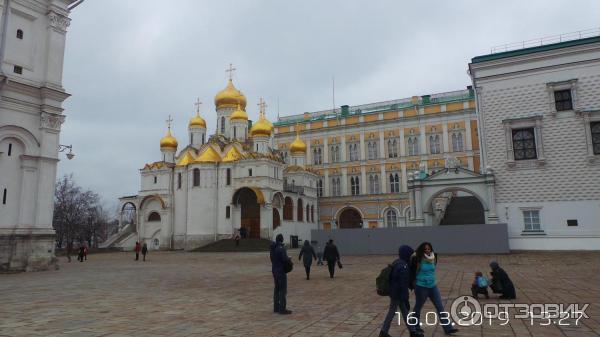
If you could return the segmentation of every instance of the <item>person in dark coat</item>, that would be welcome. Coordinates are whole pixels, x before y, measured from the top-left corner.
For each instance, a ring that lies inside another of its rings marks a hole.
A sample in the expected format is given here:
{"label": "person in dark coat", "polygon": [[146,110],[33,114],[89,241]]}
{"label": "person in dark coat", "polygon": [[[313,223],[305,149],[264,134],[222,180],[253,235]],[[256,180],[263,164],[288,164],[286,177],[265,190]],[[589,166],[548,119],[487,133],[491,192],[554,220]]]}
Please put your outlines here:
{"label": "person in dark coat", "polygon": [[303,264],[305,268],[306,276],[306,280],[310,280],[310,270],[313,259],[317,260],[316,254],[314,249],[310,244],[308,240],[305,240],[304,243],[303,247],[301,249],[299,256],[299,261],[303,257]]}
{"label": "person in dark coat", "polygon": [[136,241],[135,248],[134,247],[136,257],[135,260],[138,261],[139,259],[139,255],[141,250],[141,246],[139,242]]}
{"label": "person in dark coat", "polygon": [[491,282],[491,286],[493,293],[501,293],[500,299],[516,299],[516,292],[513,284],[507,273],[502,269],[496,261],[490,262],[491,273],[490,273],[492,277]]}
{"label": "person in dark coat", "polygon": [[270,251],[270,258],[272,265],[272,272],[274,279],[274,295],[273,299],[274,303],[274,312],[281,314],[291,314],[292,312],[286,308],[287,304],[286,302],[287,288],[287,276],[284,269],[286,262],[290,259],[283,244],[283,235],[279,233],[276,237],[276,241],[271,244]]}
{"label": "person in dark coat", "polygon": [[78,256],[78,260],[81,262],[85,261],[84,260],[84,247],[82,246],[80,246]]}
{"label": "person in dark coat", "polygon": [[327,243],[324,250],[323,255],[323,259],[327,261],[328,268],[329,270],[330,278],[333,278],[334,276],[335,269],[336,263],[340,260],[340,256],[337,248],[332,239],[330,239]]}
{"label": "person in dark coat", "polygon": [[379,337],[390,337],[389,330],[398,308],[409,331],[411,337],[422,336],[416,332],[416,325],[408,324],[407,319],[410,307],[409,300],[409,289],[410,275],[409,262],[410,258],[413,253],[413,249],[405,244],[399,247],[399,258],[392,263],[393,268],[391,273],[389,282],[390,286],[390,301],[389,308],[379,335]]}
{"label": "person in dark coat", "polygon": [[141,250],[143,257],[143,261],[145,261],[147,253],[148,253],[148,250],[147,243],[144,243]]}

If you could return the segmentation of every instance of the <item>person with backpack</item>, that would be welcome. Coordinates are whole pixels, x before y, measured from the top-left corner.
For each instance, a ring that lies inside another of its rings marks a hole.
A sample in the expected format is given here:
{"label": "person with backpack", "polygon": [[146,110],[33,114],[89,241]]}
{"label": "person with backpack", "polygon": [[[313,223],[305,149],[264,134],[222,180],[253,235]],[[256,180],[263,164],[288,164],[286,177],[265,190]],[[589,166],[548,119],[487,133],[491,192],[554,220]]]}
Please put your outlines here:
{"label": "person with backpack", "polygon": [[274,302],[274,312],[284,315],[290,314],[293,312],[286,308],[287,304],[286,302],[287,288],[287,272],[291,271],[290,265],[292,260],[288,256],[285,248],[283,244],[283,234],[277,234],[275,242],[271,243],[270,252],[270,258],[272,265],[272,272],[274,280],[274,294],[273,298]]}
{"label": "person with backpack", "polygon": [[377,293],[383,296],[390,296],[390,302],[387,314],[385,318],[380,332],[379,337],[390,337],[389,330],[398,308],[406,325],[411,337],[417,337],[423,335],[417,332],[416,326],[408,323],[407,318],[410,309],[409,298],[409,293],[410,271],[408,263],[413,252],[412,248],[406,245],[399,246],[399,258],[383,270],[377,280]]}
{"label": "person with backpack", "polygon": [[487,278],[483,276],[482,272],[478,271],[475,273],[475,277],[471,287],[472,295],[474,298],[478,298],[478,294],[482,294],[483,295],[488,299],[489,299],[489,294],[487,288],[489,283]]}
{"label": "person with backpack", "polygon": [[492,278],[491,283],[491,287],[493,292],[503,294],[498,298],[503,299],[516,299],[516,292],[513,284],[507,273],[501,268],[497,262],[493,261],[490,264]]}
{"label": "person with backpack", "polygon": [[336,245],[334,244],[332,239],[330,239],[326,244],[323,254],[323,259],[327,261],[328,268],[330,276],[333,280],[335,269],[336,263],[341,267],[340,257],[339,252]]}
{"label": "person with backpack", "polygon": [[422,332],[420,325],[420,316],[423,306],[428,298],[431,300],[437,312],[441,324],[445,333],[448,335],[458,332],[458,329],[454,328],[447,314],[441,314],[445,312],[440,292],[437,286],[437,281],[435,272],[437,267],[437,255],[433,250],[431,243],[427,242],[423,242],[417,249],[411,258],[411,282],[414,286],[416,300],[414,310],[414,316],[417,320],[416,326],[418,331]]}
{"label": "person with backpack", "polygon": [[305,268],[306,276],[306,280],[310,280],[310,271],[313,258],[316,260],[317,259],[315,251],[308,240],[305,240],[304,243],[303,247],[301,249],[298,260],[302,259],[303,256],[303,264]]}

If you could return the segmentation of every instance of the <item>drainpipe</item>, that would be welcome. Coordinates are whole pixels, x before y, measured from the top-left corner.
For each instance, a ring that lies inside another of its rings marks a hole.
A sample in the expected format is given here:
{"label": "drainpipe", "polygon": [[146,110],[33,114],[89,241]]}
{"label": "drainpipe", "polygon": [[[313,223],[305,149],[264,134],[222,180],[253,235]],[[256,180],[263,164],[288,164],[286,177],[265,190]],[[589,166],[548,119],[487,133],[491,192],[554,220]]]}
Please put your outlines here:
{"label": "drainpipe", "polygon": [[217,163],[216,178],[216,183],[217,199],[216,197],[217,210],[215,213],[215,217],[214,222],[215,224],[214,239],[215,243],[217,241],[218,223],[219,205],[219,192],[218,194],[219,188],[219,175],[220,165],[221,164]]}
{"label": "drainpipe", "polygon": [[6,38],[8,26],[8,20],[9,16],[8,15],[10,4],[10,0],[4,0],[3,10],[2,15],[2,20],[3,24],[2,29],[2,33],[0,39],[0,75],[4,75],[2,68],[2,66],[4,62],[5,54]]}
{"label": "drainpipe", "polygon": [[177,166],[173,166],[172,168],[171,166],[170,188],[170,198],[171,202],[170,206],[171,210],[170,214],[171,222],[171,228],[170,243],[169,247],[172,251],[174,247],[174,230],[175,222],[174,224],[175,217],[175,213],[174,215],[175,210],[174,205],[175,205],[174,186],[174,181],[175,167]]}

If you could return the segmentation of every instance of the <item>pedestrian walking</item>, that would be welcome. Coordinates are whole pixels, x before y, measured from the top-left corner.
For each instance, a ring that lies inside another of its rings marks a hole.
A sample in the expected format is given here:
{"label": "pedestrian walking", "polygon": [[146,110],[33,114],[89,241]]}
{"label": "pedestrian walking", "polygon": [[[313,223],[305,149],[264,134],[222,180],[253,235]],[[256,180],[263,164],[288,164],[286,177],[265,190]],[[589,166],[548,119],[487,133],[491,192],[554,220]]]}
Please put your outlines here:
{"label": "pedestrian walking", "polygon": [[411,272],[414,276],[416,303],[415,302],[414,312],[417,322],[416,326],[419,333],[423,332],[419,325],[420,321],[420,316],[423,306],[428,298],[432,301],[444,331],[448,335],[458,332],[458,329],[453,327],[448,315],[441,313],[445,312],[440,292],[437,286],[437,281],[435,272],[437,265],[437,255],[433,250],[432,245],[428,242],[423,242],[417,249],[411,259]]}
{"label": "pedestrian walking", "polygon": [[84,246],[84,258],[87,262],[88,248],[85,244]]}
{"label": "pedestrian walking", "polygon": [[141,246],[139,242],[137,241],[136,240],[135,249],[134,247],[135,255],[135,260],[138,261],[139,259],[139,255],[141,250]]}
{"label": "pedestrian walking", "polygon": [[236,248],[238,245],[239,247],[240,239],[240,235],[239,230],[236,230],[235,233],[234,237],[235,243]]}
{"label": "pedestrian walking", "polygon": [[83,262],[84,260],[84,247],[82,246],[80,246],[78,254],[78,258],[79,262]]}
{"label": "pedestrian walking", "polygon": [[493,292],[503,294],[498,298],[503,299],[516,299],[516,293],[514,285],[506,272],[501,268],[497,262],[493,261],[490,264],[492,280],[491,281],[491,287]]}
{"label": "pedestrian walking", "polygon": [[146,259],[146,256],[148,252],[147,242],[146,244],[144,241],[144,243],[141,250],[143,257],[143,261],[147,260]]}
{"label": "pedestrian walking", "polygon": [[401,245],[398,252],[399,258],[394,261],[391,266],[392,270],[389,276],[389,294],[390,300],[389,307],[380,332],[379,337],[391,337],[389,334],[389,329],[398,309],[409,331],[411,337],[423,336],[418,333],[414,324],[409,324],[407,320],[410,308],[409,299],[409,293],[410,274],[409,262],[414,250],[408,245]]}
{"label": "pedestrian walking", "polygon": [[72,242],[68,242],[70,243],[67,243],[66,251],[66,255],[69,263],[71,262],[71,257],[72,251],[73,245],[72,247]]}
{"label": "pedestrian walking", "polygon": [[310,280],[310,272],[312,261],[317,258],[316,255],[314,248],[311,246],[308,240],[305,240],[304,243],[303,247],[301,248],[298,260],[302,259],[303,257],[303,264],[305,269],[306,275],[306,280]]}
{"label": "pedestrian walking", "polygon": [[274,312],[285,315],[293,313],[287,309],[286,294],[287,296],[287,277],[286,272],[290,272],[291,261],[283,244],[283,235],[279,233],[276,237],[276,241],[271,244],[270,251],[270,258],[272,265],[272,272],[274,280],[274,294],[273,298],[274,306]]}
{"label": "pedestrian walking", "polygon": [[336,246],[331,238],[327,243],[323,252],[323,257],[327,262],[330,278],[334,278],[335,269],[336,265],[341,266],[340,257],[339,252]]}

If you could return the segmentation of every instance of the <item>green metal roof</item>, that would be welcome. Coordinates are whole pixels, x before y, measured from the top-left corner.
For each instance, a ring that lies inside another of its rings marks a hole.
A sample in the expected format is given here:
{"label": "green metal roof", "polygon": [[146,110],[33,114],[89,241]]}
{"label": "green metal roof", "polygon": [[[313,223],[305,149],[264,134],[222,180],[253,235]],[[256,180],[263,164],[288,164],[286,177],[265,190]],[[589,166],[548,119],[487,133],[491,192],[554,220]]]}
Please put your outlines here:
{"label": "green metal roof", "polygon": [[587,44],[593,43],[600,42],[600,36],[595,36],[597,37],[592,37],[568,41],[545,45],[503,52],[492,54],[484,55],[475,57],[470,61],[473,63],[478,63],[511,57],[558,49]]}

